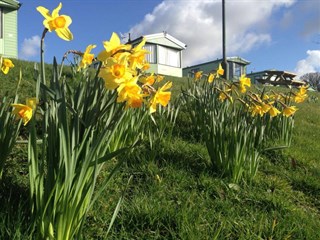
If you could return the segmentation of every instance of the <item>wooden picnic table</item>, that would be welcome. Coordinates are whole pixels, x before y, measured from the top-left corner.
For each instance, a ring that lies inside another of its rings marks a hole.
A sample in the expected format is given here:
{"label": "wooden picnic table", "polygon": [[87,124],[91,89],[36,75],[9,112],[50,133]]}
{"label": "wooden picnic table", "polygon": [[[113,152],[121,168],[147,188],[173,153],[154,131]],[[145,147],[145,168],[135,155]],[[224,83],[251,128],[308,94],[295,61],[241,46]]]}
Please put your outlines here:
{"label": "wooden picnic table", "polygon": [[290,86],[288,85],[295,86],[300,86],[305,85],[305,82],[295,80],[296,74],[289,72],[285,71],[271,70],[266,70],[264,76],[260,78],[255,79],[259,82],[263,84],[279,85]]}

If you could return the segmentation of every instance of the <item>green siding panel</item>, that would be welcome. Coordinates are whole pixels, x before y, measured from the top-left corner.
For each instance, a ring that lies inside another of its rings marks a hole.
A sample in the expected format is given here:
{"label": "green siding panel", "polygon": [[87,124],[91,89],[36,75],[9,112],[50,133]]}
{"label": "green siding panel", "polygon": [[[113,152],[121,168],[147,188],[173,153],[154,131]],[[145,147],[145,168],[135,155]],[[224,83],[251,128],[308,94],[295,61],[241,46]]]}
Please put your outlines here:
{"label": "green siding panel", "polygon": [[182,70],[181,68],[173,67],[165,65],[157,64],[150,64],[150,68],[145,72],[151,73],[163,75],[173,76],[178,77],[182,77]]}
{"label": "green siding panel", "polygon": [[156,64],[150,64],[150,68],[147,70],[145,71],[149,73],[153,73],[157,74],[158,72],[158,65]]}
{"label": "green siding panel", "polygon": [[164,65],[158,64],[158,74],[172,76],[178,77],[182,77],[182,69],[177,67],[175,67]]}
{"label": "green siding panel", "polygon": [[3,30],[3,53],[2,53],[5,57],[16,58],[18,57],[18,41],[17,20],[17,10],[4,9],[3,12],[3,23],[4,21]]}
{"label": "green siding panel", "polygon": [[[193,77],[195,72],[200,71],[202,71],[207,74],[213,72],[217,70],[219,65],[222,61],[222,59],[218,59],[218,60],[213,61],[188,67],[184,68],[183,69],[183,76],[188,77]],[[231,58],[226,61],[228,61],[229,77],[230,80],[238,80],[239,78],[242,74],[246,74],[246,65],[250,62],[244,61],[242,61],[237,58]],[[236,67],[237,65],[237,69],[236,71]]]}
{"label": "green siding panel", "polygon": [[202,73],[208,73],[213,72],[217,70],[219,65],[221,62],[221,60],[217,60],[219,61],[215,61],[206,63],[193,66],[189,67],[183,68],[183,76],[188,77],[193,77],[193,72],[202,71],[204,72]]}

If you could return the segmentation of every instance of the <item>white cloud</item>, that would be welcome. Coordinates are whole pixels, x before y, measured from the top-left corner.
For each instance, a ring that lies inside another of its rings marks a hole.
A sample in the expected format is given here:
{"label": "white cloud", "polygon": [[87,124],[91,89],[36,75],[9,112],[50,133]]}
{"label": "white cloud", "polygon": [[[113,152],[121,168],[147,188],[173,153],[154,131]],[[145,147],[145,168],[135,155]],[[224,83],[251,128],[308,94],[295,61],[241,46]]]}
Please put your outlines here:
{"label": "white cloud", "polygon": [[20,59],[24,59],[28,60],[28,59],[38,55],[40,54],[40,43],[41,39],[40,36],[36,35],[29,38],[27,38],[23,40],[19,56]]}
{"label": "white cloud", "polygon": [[[184,57],[183,61],[185,66],[222,57],[222,24],[221,1],[213,0],[165,0],[154,8],[153,12],[146,15],[144,20],[132,27],[129,31],[133,38],[143,35],[165,31],[185,43],[189,47],[183,52]],[[274,10],[284,7],[289,7],[296,1],[292,0],[276,0],[254,1],[241,1],[230,1],[226,3],[227,52],[227,56],[238,55],[254,48],[271,42],[271,37],[268,31],[270,27],[270,19]]]}
{"label": "white cloud", "polygon": [[316,72],[320,72],[320,50],[308,50],[307,53],[308,56],[306,58],[299,61],[298,62],[295,69],[295,72],[300,76],[307,73]]}

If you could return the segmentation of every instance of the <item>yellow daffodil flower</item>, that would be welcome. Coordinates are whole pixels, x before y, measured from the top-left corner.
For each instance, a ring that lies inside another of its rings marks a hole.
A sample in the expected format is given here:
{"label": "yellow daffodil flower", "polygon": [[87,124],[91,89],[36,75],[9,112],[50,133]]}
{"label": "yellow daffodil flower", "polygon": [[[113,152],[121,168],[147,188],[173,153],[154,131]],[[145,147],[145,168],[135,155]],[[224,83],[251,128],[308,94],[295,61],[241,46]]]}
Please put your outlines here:
{"label": "yellow daffodil flower", "polygon": [[265,114],[266,113],[271,109],[271,105],[264,103],[263,102],[261,108],[263,113]]}
{"label": "yellow daffodil flower", "polygon": [[223,75],[224,73],[224,69],[223,69],[221,64],[219,64],[218,70],[216,72],[217,77],[219,77]]}
{"label": "yellow daffodil flower", "polygon": [[28,122],[29,122],[32,117],[33,110],[32,109],[32,108],[26,105],[22,104],[11,104],[12,107],[14,107],[13,113],[18,117],[22,119],[25,126]]}
{"label": "yellow daffodil flower", "polygon": [[157,75],[156,80],[157,82],[161,82],[164,78],[165,77],[161,75]]}
{"label": "yellow daffodil flower", "polygon": [[246,91],[246,87],[240,84],[238,88],[241,93],[245,93]]}
{"label": "yellow daffodil flower", "polygon": [[142,94],[142,90],[140,86],[137,83],[137,78],[139,77],[133,77],[132,79],[122,82],[117,89],[118,95],[117,102],[125,102],[126,100],[126,108],[130,107],[133,108],[137,108],[142,106],[143,100],[144,95]]}
{"label": "yellow daffodil flower", "polygon": [[299,89],[299,92],[295,94],[294,99],[295,102],[298,103],[304,102],[305,100],[308,96],[306,93],[307,93],[307,88],[309,87],[305,86],[301,86]]}
{"label": "yellow daffodil flower", "polygon": [[249,77],[248,79],[244,74],[242,75],[241,76],[239,80],[239,89],[241,93],[245,93],[246,91],[246,86],[249,87],[251,86],[251,82]]}
{"label": "yellow daffodil flower", "polygon": [[146,63],[145,56],[147,53],[147,51],[146,50],[142,50],[139,52],[133,53],[129,55],[129,63],[130,63],[129,67],[134,70],[137,68],[138,69],[143,69],[147,66]]}
{"label": "yellow daffodil flower", "polygon": [[221,91],[219,95],[219,100],[223,102],[227,97],[227,94]]}
{"label": "yellow daffodil flower", "polygon": [[288,106],[284,108],[283,113],[284,116],[289,117],[295,113],[298,109],[294,106]]}
{"label": "yellow daffodil flower", "polygon": [[134,69],[136,68],[141,69],[145,67],[146,62],[145,55],[149,53],[150,52],[142,48],[145,44],[146,40],[144,37],[143,40],[134,48],[133,48],[129,57],[130,68]]}
{"label": "yellow daffodil flower", "polygon": [[302,94],[302,95],[307,93],[308,86],[302,86],[300,87],[299,88],[299,93]]}
{"label": "yellow daffodil flower", "polygon": [[270,116],[273,117],[274,117],[281,113],[276,107],[272,106],[271,107],[269,111]]}
{"label": "yellow daffodil flower", "polygon": [[119,85],[120,84],[125,81],[132,78],[133,74],[131,70],[127,68],[127,63],[125,58],[120,59],[118,60],[114,58],[109,58],[107,61],[107,65],[101,68],[98,76],[104,79],[105,83],[105,87],[110,90],[112,90],[116,89]]}
{"label": "yellow daffodil flower", "polygon": [[38,102],[37,98],[27,98],[26,101],[26,105],[22,104],[11,104],[12,108],[13,106],[14,108],[13,112],[17,117],[22,119],[25,126],[28,122],[29,122],[32,117],[33,113],[34,108],[35,109]]}
{"label": "yellow daffodil flower", "polygon": [[92,63],[92,62],[94,58],[94,54],[91,54],[91,50],[97,46],[95,45],[88,45],[82,57],[82,59],[79,65],[78,70],[82,69],[80,68],[85,68]]}
{"label": "yellow daffodil flower", "polygon": [[147,62],[145,62],[141,70],[143,70],[144,71],[149,69],[150,68],[150,64]]}
{"label": "yellow daffodil flower", "polygon": [[306,94],[301,94],[299,91],[294,97],[294,101],[297,103],[301,103],[305,101],[305,99],[309,96]]}
{"label": "yellow daffodil flower", "polygon": [[7,74],[9,72],[10,68],[13,68],[14,66],[14,65],[10,59],[3,59],[2,62],[1,71],[5,74]]}
{"label": "yellow daffodil flower", "polygon": [[140,79],[140,81],[144,84],[150,85],[150,86],[154,84],[156,80],[156,78],[153,73],[152,74],[146,77]]}
{"label": "yellow daffodil flower", "polygon": [[[125,52],[128,51],[131,49],[131,45],[125,45],[121,44],[121,41],[118,35],[117,34],[113,32],[109,41],[107,41],[103,42],[103,43],[105,50],[104,50],[98,54],[98,60],[105,62],[108,58],[112,57],[117,58],[121,56],[123,54],[129,55],[131,53]],[[118,52],[120,54],[115,54]]]}
{"label": "yellow daffodil flower", "polygon": [[252,113],[252,117],[253,116],[260,114],[258,115],[262,116],[264,115],[264,112],[262,106],[257,104],[254,104],[250,109]]}
{"label": "yellow daffodil flower", "polygon": [[231,96],[227,93],[232,92],[232,85],[230,88],[229,86],[226,90],[222,91],[220,89],[219,97],[218,97],[221,102],[225,101],[227,99],[231,102],[233,102],[233,100],[232,96]]}
{"label": "yellow daffodil flower", "polygon": [[59,15],[59,11],[60,11],[62,7],[62,3],[59,3],[58,7],[53,10],[51,15],[49,10],[41,6],[37,7],[37,9],[42,15],[45,19],[43,22],[44,27],[50,32],[54,30],[59,37],[64,40],[69,41],[73,39],[73,35],[69,29],[68,27],[72,22],[72,18],[66,15]]}
{"label": "yellow daffodil flower", "polygon": [[208,82],[211,83],[214,81],[215,75],[212,73],[210,73],[208,77]]}
{"label": "yellow daffodil flower", "polygon": [[38,99],[36,98],[27,98],[26,101],[26,105],[22,104],[11,104],[12,108],[13,106],[14,108],[13,112],[17,117],[22,119],[25,126],[28,122],[29,122],[32,117],[33,113],[33,110],[35,110],[36,106],[38,103]]}
{"label": "yellow daffodil flower", "polygon": [[157,104],[159,104],[165,107],[169,102],[171,98],[171,92],[167,92],[166,90],[170,89],[172,86],[172,82],[168,82],[165,84],[159,89],[157,91],[151,100],[150,105],[149,112],[152,113],[156,112]]}
{"label": "yellow daffodil flower", "polygon": [[247,76],[243,74],[243,76],[242,74],[239,80],[240,84],[244,86],[251,87],[251,82],[250,78],[246,77]]}
{"label": "yellow daffodil flower", "polygon": [[196,81],[200,79],[201,79],[203,71],[197,71],[194,76],[194,77]]}

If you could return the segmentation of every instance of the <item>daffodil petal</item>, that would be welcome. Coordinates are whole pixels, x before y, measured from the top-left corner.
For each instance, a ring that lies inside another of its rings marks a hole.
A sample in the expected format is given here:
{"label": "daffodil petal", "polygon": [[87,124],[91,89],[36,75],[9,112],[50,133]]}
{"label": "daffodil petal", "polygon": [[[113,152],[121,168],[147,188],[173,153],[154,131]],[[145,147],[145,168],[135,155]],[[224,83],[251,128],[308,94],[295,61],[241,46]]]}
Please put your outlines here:
{"label": "daffodil petal", "polygon": [[50,11],[47,9],[41,6],[40,6],[36,8],[39,13],[46,19],[48,20],[53,18],[52,17],[50,14]]}
{"label": "daffodil petal", "polygon": [[59,16],[59,11],[60,11],[62,7],[62,3],[60,2],[58,6],[57,5],[57,9],[56,7],[52,12],[52,17],[55,18]]}
{"label": "daffodil petal", "polygon": [[163,91],[167,90],[172,87],[172,82],[167,82],[166,84],[161,87],[161,91]]}
{"label": "daffodil petal", "polygon": [[57,34],[60,38],[64,40],[69,41],[73,39],[73,35],[69,29],[67,28],[60,28],[55,30]]}

